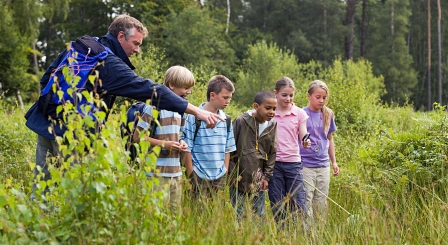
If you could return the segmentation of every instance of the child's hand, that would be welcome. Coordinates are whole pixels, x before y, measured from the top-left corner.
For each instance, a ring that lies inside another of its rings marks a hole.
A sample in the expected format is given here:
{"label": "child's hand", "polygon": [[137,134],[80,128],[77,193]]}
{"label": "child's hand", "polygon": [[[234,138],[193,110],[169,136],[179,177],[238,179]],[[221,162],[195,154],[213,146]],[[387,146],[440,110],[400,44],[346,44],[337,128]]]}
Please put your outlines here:
{"label": "child's hand", "polygon": [[177,150],[181,150],[181,144],[179,142],[173,141],[165,141],[163,147],[168,150],[170,151]]}
{"label": "child's hand", "polygon": [[266,191],[268,188],[268,182],[264,179],[261,180],[260,190],[262,191]]}
{"label": "child's hand", "polygon": [[333,176],[338,176],[340,171],[340,170],[336,162],[332,164],[333,169],[334,171]]}
{"label": "child's hand", "polygon": [[307,141],[302,142],[302,147],[305,148],[310,148],[311,147],[311,143],[310,139],[305,140]]}
{"label": "child's hand", "polygon": [[206,124],[206,128],[213,128],[211,129],[215,128],[216,124],[217,123],[213,124]]}
{"label": "child's hand", "polygon": [[186,151],[188,149],[188,145],[187,144],[184,140],[180,140],[180,150],[182,151]]}

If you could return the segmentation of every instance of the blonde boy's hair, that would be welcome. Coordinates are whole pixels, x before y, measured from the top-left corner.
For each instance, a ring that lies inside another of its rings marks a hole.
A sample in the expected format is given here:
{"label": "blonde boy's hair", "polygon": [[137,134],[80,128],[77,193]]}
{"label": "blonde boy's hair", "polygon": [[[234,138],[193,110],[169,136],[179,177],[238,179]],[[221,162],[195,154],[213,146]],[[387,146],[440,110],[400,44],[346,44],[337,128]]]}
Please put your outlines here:
{"label": "blonde boy's hair", "polygon": [[175,87],[182,88],[188,88],[186,89],[193,87],[195,83],[195,80],[193,75],[191,71],[186,68],[182,66],[172,66],[166,71],[163,83],[165,86],[169,87],[170,85]]}

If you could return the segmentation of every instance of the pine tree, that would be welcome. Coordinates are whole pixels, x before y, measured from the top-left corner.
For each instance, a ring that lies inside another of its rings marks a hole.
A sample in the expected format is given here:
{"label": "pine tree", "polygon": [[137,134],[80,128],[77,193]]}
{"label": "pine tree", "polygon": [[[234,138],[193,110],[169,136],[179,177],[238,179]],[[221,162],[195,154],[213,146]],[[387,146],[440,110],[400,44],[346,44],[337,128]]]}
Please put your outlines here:
{"label": "pine tree", "polygon": [[406,40],[408,33],[409,16],[411,14],[408,0],[390,0],[383,3],[378,3],[375,7],[375,11],[371,11],[372,15],[370,29],[371,37],[367,46],[368,50],[366,57],[373,63],[374,71],[377,75],[383,75],[386,87],[387,93],[382,99],[388,102],[395,102],[401,104],[407,102],[412,93],[412,90],[417,82],[417,75],[415,71],[412,67],[412,56],[409,55]]}

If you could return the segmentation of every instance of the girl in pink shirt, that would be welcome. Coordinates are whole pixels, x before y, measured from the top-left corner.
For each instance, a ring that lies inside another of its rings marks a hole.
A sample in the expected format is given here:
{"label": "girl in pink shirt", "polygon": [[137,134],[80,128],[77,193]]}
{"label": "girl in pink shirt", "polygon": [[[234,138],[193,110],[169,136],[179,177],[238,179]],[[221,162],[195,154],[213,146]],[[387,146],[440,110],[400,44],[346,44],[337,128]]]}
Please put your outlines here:
{"label": "girl in pink shirt", "polygon": [[308,116],[305,111],[293,104],[295,86],[292,80],[287,77],[282,77],[276,83],[274,93],[277,98],[277,105],[276,114],[274,118],[277,123],[278,146],[273,174],[268,184],[269,192],[268,192],[272,210],[277,221],[284,219],[288,208],[292,212],[299,212],[305,215],[306,205],[306,196],[302,170],[301,158],[299,148],[299,141],[301,142],[303,148],[309,148],[311,144],[310,140],[303,141],[297,139],[302,139],[307,133],[306,123]]}

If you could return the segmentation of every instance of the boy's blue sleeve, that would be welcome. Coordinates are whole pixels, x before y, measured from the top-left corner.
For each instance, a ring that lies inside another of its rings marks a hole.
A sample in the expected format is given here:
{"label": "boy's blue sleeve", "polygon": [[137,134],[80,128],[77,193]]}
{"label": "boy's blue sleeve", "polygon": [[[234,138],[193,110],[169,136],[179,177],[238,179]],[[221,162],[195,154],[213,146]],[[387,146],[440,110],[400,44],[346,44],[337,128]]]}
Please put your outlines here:
{"label": "boy's blue sleeve", "polygon": [[188,115],[187,120],[186,118],[185,124],[182,131],[182,138],[186,143],[188,146],[187,152],[191,152],[194,144],[193,140],[194,136],[195,127],[196,127],[195,121],[195,116],[193,115]]}
{"label": "boy's blue sleeve", "polygon": [[236,147],[232,122],[230,125],[230,128],[227,133],[226,145],[226,149],[225,153],[227,153],[231,152],[236,151]]}
{"label": "boy's blue sleeve", "polygon": [[152,110],[153,110],[152,106],[145,105],[143,111],[143,112],[139,119],[137,126],[147,130],[150,130],[151,123],[153,119]]}

